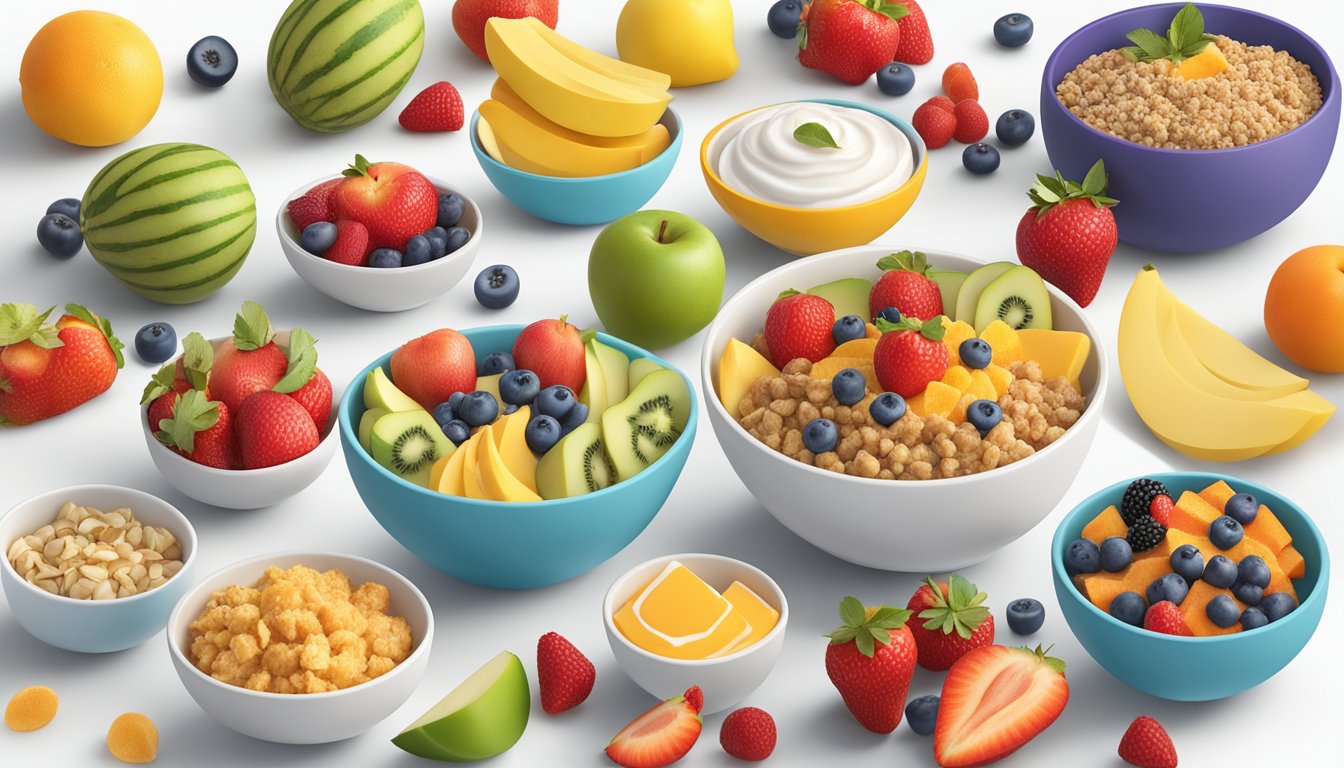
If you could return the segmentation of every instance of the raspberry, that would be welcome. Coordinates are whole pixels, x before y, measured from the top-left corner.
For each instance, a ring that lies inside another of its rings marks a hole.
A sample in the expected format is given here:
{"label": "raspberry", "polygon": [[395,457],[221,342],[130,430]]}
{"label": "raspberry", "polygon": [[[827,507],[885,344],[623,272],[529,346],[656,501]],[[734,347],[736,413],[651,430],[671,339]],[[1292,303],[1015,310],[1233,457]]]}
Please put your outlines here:
{"label": "raspberry", "polygon": [[1129,526],[1126,537],[1134,553],[1144,552],[1152,549],[1159,545],[1165,537],[1168,528],[1149,515],[1144,515]]}
{"label": "raspberry", "polygon": [[1141,478],[1132,482],[1126,489],[1123,496],[1120,511],[1122,518],[1127,525],[1131,525],[1141,517],[1150,516],[1150,506],[1154,497],[1161,495],[1171,496],[1166,487],[1159,481],[1147,478]]}
{"label": "raspberry", "polygon": [[930,102],[926,102],[915,111],[912,120],[912,125],[924,141],[928,149],[934,149],[944,146],[950,142],[957,129],[957,120],[952,112]]}
{"label": "raspberry", "polygon": [[966,99],[978,100],[979,96],[978,85],[968,66],[960,61],[948,66],[942,76],[942,86],[944,91],[953,102],[959,102]]}
{"label": "raspberry", "polygon": [[289,202],[287,208],[296,231],[300,233],[307,227],[314,223],[328,220],[328,210],[327,203],[323,200],[306,194]]}
{"label": "raspberry", "polygon": [[775,720],[766,712],[754,707],[745,707],[729,714],[722,723],[720,733],[720,742],[723,748],[730,756],[747,761],[761,761],[769,757],[775,748],[777,736]]}
{"label": "raspberry", "polygon": [[955,102],[949,97],[942,95],[938,95],[927,100],[924,104],[936,106],[950,113],[954,112],[955,106]]}
{"label": "raspberry", "polygon": [[956,103],[954,110],[956,125],[953,138],[960,143],[971,144],[978,142],[987,135],[989,128],[989,122],[985,111],[975,100],[966,99]]}
{"label": "raspberry", "polygon": [[1165,526],[1169,525],[1169,519],[1171,512],[1174,507],[1174,503],[1170,496],[1163,494],[1159,494],[1150,502],[1149,511],[1150,515],[1161,524]]}

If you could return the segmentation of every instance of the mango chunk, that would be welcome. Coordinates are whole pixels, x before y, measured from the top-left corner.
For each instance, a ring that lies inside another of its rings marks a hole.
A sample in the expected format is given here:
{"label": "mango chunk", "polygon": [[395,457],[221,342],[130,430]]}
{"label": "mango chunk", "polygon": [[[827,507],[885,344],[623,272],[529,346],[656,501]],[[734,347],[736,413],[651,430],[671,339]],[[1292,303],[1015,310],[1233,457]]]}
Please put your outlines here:
{"label": "mango chunk", "polygon": [[949,366],[958,365],[963,365],[959,355],[959,348],[961,343],[976,336],[974,327],[968,323],[949,320],[945,315],[941,317],[945,333],[942,340],[949,353]]}
{"label": "mango chunk", "polygon": [[1127,532],[1127,526],[1115,506],[1111,505],[1096,516],[1083,529],[1081,537],[1089,540],[1098,545],[1105,539],[1111,537],[1124,537]]}
{"label": "mango chunk", "polygon": [[[1260,541],[1277,553],[1281,552],[1292,543],[1292,538],[1275,515],[1265,505],[1260,505],[1256,518],[1250,525],[1245,526],[1246,534]],[[1224,481],[1219,481],[1201,491],[1199,495],[1215,509],[1223,510],[1228,499],[1235,495],[1235,491]]]}
{"label": "mango chunk", "polygon": [[1171,571],[1167,558],[1155,556],[1135,560],[1125,571],[1118,573],[1097,572],[1076,578],[1080,589],[1087,598],[1102,611],[1109,612],[1111,604],[1115,597],[1126,591],[1133,591],[1143,596],[1151,582]]}
{"label": "mango chunk", "polygon": [[972,380],[970,371],[964,367],[959,365],[949,366],[941,382],[959,391],[964,391],[970,387]]}
{"label": "mango chunk", "polygon": [[1004,367],[992,363],[984,369],[986,374],[991,382],[998,397],[1002,397],[1008,390],[1014,379],[1013,374]]}
{"label": "mango chunk", "polygon": [[1175,74],[1186,80],[1200,79],[1215,76],[1228,69],[1229,63],[1215,43],[1210,42],[1200,53],[1183,61],[1175,67]]}
{"label": "mango chunk", "polygon": [[1212,636],[1232,634],[1242,630],[1239,621],[1228,628],[1222,628],[1212,622],[1207,615],[1207,605],[1214,598],[1221,595],[1227,596],[1236,602],[1238,609],[1244,611],[1245,605],[1236,599],[1230,590],[1216,588],[1201,580],[1194,583],[1179,607],[1187,625],[1196,636]]}
{"label": "mango chunk", "polygon": [[1085,333],[1044,329],[1022,329],[1017,331],[1022,358],[1039,362],[1043,374],[1046,378],[1063,377],[1077,389],[1080,374],[1090,352],[1091,340]]}
{"label": "mango chunk", "polygon": [[865,357],[871,359],[874,355],[877,343],[877,338],[864,338],[851,340],[843,343],[836,347],[829,357]]}
{"label": "mango chunk", "polygon": [[1278,555],[1279,565],[1289,579],[1297,579],[1305,576],[1305,559],[1297,549],[1293,546],[1289,545]]}
{"label": "mango chunk", "polygon": [[995,320],[985,327],[978,336],[990,344],[993,352],[992,362],[1005,367],[1011,363],[1025,358],[1019,332],[1000,320]]}
{"label": "mango chunk", "polygon": [[776,377],[780,375],[780,370],[748,344],[734,338],[729,340],[721,356],[718,377],[718,393],[722,404],[729,413],[736,416],[739,404],[757,378],[764,376]]}
{"label": "mango chunk", "polygon": [[875,369],[871,357],[839,357],[831,356],[823,359],[814,364],[809,375],[814,379],[831,379],[842,370],[849,368],[857,369],[863,374],[869,390],[875,391],[879,389]]}

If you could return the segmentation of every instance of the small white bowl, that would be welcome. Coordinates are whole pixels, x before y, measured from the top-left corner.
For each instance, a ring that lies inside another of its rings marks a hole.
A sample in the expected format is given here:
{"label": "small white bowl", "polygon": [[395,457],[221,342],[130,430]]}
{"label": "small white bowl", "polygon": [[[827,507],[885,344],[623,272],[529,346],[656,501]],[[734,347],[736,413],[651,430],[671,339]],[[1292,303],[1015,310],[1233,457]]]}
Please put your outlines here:
{"label": "small white bowl", "polygon": [[295,272],[316,289],[342,302],[361,309],[383,312],[400,312],[422,306],[450,290],[467,274],[479,248],[483,233],[483,219],[479,207],[463,190],[434,177],[428,177],[440,193],[456,193],[466,201],[460,225],[471,232],[470,239],[457,250],[441,258],[419,265],[390,269],[339,264],[306,251],[299,245],[299,236],[288,214],[288,202],[301,196],[316,185],[337,177],[333,175],[312,181],[291,193],[277,211],[275,223],[282,250]]}
{"label": "small white bowl", "polygon": [[[427,669],[434,628],[432,609],[422,593],[403,575],[374,561],[352,555],[316,552],[286,552],[251,558],[226,567],[205,578],[179,601],[168,620],[167,640],[172,662],[186,690],[205,712],[232,730],[265,741],[292,744],[315,744],[345,740],[368,730],[398,709],[413,693]],[[412,632],[413,650],[409,656],[388,673],[360,685],[333,692],[305,694],[281,694],[256,691],[222,682],[200,671],[188,658],[191,640],[188,626],[200,615],[213,593],[232,585],[251,585],[260,579],[268,566],[287,568],[300,564],[321,571],[340,569],[354,585],[372,581],[388,587],[391,597],[388,614],[405,618]]]}
{"label": "small white bowl", "polygon": [[[235,509],[251,509],[272,506],[304,490],[323,473],[333,457],[339,442],[336,405],[342,396],[333,380],[333,407],[325,429],[321,431],[319,445],[307,454],[283,464],[259,469],[224,470],[199,464],[174,452],[157,439],[148,422],[149,402],[140,406],[140,422],[146,443],[154,464],[169,484],[193,499],[214,506]],[[282,345],[288,344],[289,334],[288,330],[276,332],[275,342]],[[220,337],[210,340],[216,351],[229,337]]]}
{"label": "small white bowl", "polygon": [[[609,644],[619,666],[635,683],[658,699],[666,699],[680,694],[693,685],[700,685],[705,697],[702,715],[724,710],[742,701],[764,682],[780,658],[789,614],[787,599],[778,584],[760,569],[736,559],[712,554],[678,554],[654,558],[629,570],[614,582],[603,600],[603,620]],[[723,657],[701,660],[672,659],[651,653],[631,643],[615,626],[614,617],[617,611],[661,572],[673,560],[679,561],[712,587],[722,592],[734,581],[740,581],[779,612],[778,621],[771,631],[755,644]]]}
{"label": "small white bowl", "polygon": [[195,531],[185,516],[168,502],[138,490],[112,485],[83,485],[60,488],[33,496],[13,506],[0,520],[1,557],[17,539],[53,522],[66,500],[106,512],[128,506],[139,521],[168,529],[178,539],[182,552],[183,568],[160,586],[135,596],[106,600],[79,600],[55,595],[26,582],[7,559],[0,566],[0,579],[14,617],[25,630],[48,645],[83,653],[102,653],[120,651],[140,645],[164,627],[175,604],[192,584],[198,547]]}

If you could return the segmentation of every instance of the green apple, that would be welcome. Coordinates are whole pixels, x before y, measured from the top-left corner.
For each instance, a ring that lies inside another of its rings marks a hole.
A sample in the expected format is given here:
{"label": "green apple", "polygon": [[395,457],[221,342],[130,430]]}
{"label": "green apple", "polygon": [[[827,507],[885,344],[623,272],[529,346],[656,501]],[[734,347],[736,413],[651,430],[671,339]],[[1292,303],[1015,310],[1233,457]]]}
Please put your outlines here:
{"label": "green apple", "polygon": [[593,307],[608,332],[646,348],[661,348],[683,341],[705,327],[713,319],[722,302],[725,280],[725,260],[720,245],[710,229],[686,215],[661,209],[634,212],[609,224],[594,241],[588,264],[588,281]]}
{"label": "green apple", "polygon": [[944,314],[950,320],[957,320],[956,313],[956,306],[959,290],[968,277],[968,273],[951,270],[928,270],[927,276],[939,286]]}
{"label": "green apple", "polygon": [[512,747],[525,731],[530,711],[530,689],[522,663],[515,654],[505,651],[494,657],[392,740],[396,746],[414,755],[439,761],[466,762],[487,759],[503,753]]}
{"label": "green apple", "polygon": [[381,367],[377,367],[368,374],[363,394],[365,407],[369,409],[382,408],[390,412],[397,412],[417,410],[423,410],[418,403],[396,387]]}

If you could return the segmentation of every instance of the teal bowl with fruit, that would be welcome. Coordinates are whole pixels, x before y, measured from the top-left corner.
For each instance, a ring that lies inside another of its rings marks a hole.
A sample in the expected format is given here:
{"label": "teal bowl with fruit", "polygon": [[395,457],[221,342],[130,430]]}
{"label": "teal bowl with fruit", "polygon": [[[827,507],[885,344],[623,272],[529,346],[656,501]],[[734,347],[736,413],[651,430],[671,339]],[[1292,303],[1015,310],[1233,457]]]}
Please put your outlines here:
{"label": "teal bowl with fruit", "polygon": [[[1308,643],[1321,619],[1329,582],[1329,556],[1323,536],[1307,512],[1280,494],[1250,481],[1210,473],[1172,472],[1117,483],[1097,492],[1072,509],[1057,528],[1052,544],[1052,578],[1062,614],[1083,647],[1099,664],[1123,682],[1150,695],[1177,701],[1205,701],[1235,696],[1266,681],[1286,666]],[[1166,518],[1166,526],[1149,522]]]}
{"label": "teal bowl with fruit", "polygon": [[[642,349],[601,332],[583,337],[582,385],[569,389],[598,418],[563,426],[563,436],[539,453],[532,448],[546,443],[534,434],[552,406],[536,398],[508,414],[518,378],[500,385],[504,375],[490,367],[503,353],[518,352],[514,341],[534,326],[506,325],[428,334],[384,355],[360,372],[341,399],[339,417],[344,454],[358,494],[378,522],[407,549],[439,570],[467,582],[502,589],[528,589],[565,581],[600,565],[634,540],[664,505],[684,466],[694,440],[699,414],[691,383],[683,373]],[[438,387],[446,377],[465,375],[467,384],[450,388],[468,395],[426,394],[424,383],[412,381],[413,354],[427,354]],[[460,415],[454,419],[441,419],[440,396]],[[468,418],[483,401],[499,415]],[[469,434],[453,432],[464,419],[474,423]]]}

